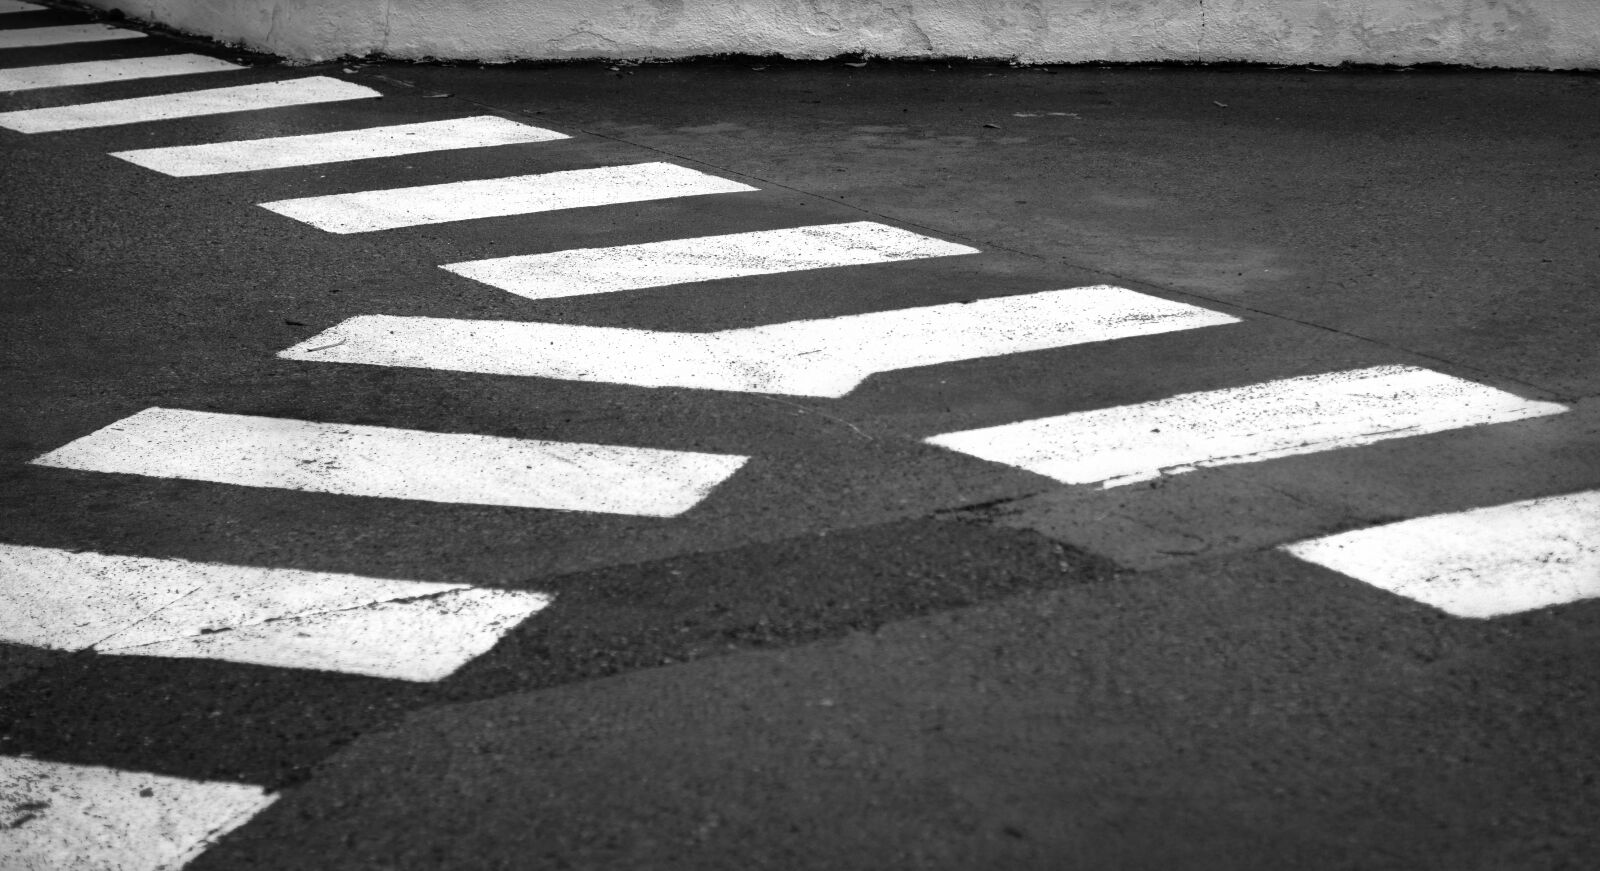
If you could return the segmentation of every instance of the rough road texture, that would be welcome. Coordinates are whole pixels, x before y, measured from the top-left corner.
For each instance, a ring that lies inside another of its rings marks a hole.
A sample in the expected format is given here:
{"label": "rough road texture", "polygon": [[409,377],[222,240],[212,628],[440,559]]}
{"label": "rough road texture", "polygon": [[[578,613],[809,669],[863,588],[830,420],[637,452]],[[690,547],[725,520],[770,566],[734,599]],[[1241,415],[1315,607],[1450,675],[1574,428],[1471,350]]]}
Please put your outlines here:
{"label": "rough road texture", "polygon": [[[757,62],[451,67],[401,64],[280,67],[231,54],[230,85],[327,74],[377,89],[383,98],[37,135],[0,131],[10,170],[0,176],[0,543],[554,593],[556,602],[443,682],[422,683],[215,659],[172,659],[0,644],[0,758],[268,789],[278,803],[199,858],[193,868],[835,868],[1530,869],[1595,867],[1597,599],[1486,620],[1464,620],[1272,549],[1311,536],[1600,487],[1600,357],[1596,348],[1600,154],[1594,75],[1214,69],[1010,69],[1003,65]],[[694,391],[286,360],[278,352],[345,319],[372,313],[713,332],[1107,283],[1238,315],[1232,325],[877,374],[841,399]],[[276,490],[38,466],[32,460],[152,406],[433,431],[752,455],[701,509],[667,520]],[[1377,364],[1421,366],[1572,409],[1564,414],[1195,472],[1112,490],[1068,486],[924,443],[935,434]],[[438,266],[512,255],[870,219],[980,248],[980,253],[534,301],[467,280]],[[256,206],[285,199],[664,160],[750,183],[757,192],[335,235]],[[194,178],[167,177],[111,156],[111,152],[432,121],[487,113],[552,127],[571,139]],[[15,111],[208,87],[201,77],[0,94],[0,109]],[[8,68],[179,51],[168,39],[135,39],[7,53]],[[59,12],[23,12],[0,29],[73,24]],[[37,799],[25,795],[6,824],[40,829]]]}

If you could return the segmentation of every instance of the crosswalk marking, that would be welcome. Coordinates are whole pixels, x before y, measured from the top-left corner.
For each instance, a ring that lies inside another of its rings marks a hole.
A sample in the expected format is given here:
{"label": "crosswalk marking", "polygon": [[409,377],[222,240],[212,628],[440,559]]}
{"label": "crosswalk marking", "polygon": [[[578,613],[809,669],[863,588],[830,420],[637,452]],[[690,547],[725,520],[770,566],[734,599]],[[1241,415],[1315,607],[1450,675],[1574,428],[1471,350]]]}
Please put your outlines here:
{"label": "crosswalk marking", "polygon": [[242,69],[239,65],[208,56],[193,54],[179,54],[153,57],[68,63],[8,69],[0,69],[0,91],[18,91],[93,84],[107,82],[237,70]]}
{"label": "crosswalk marking", "polygon": [[[108,555],[0,544],[0,641],[119,656],[194,658],[426,682],[444,680],[550,603],[543,594],[317,572]],[[701,334],[373,315],[355,318],[279,354],[285,359],[430,368],[640,385],[843,397],[876,372],[1235,323],[1228,315],[1105,286]],[[348,495],[669,517],[688,511],[747,462],[745,457],[503,438],[151,408],[35,460],[41,466]],[[1121,484],[1150,477],[1566,411],[1425,370],[1379,366],[934,437],[929,442],[1078,483]],[[1600,596],[1599,491],[1416,520],[1284,546],[1286,552],[1463,617],[1488,617]],[[273,803],[262,788],[0,756],[0,867],[175,869]],[[863,221],[469,261],[440,268],[529,299],[548,299],[789,272],[978,253],[977,249]],[[344,233],[757,189],[667,163],[655,163],[279,201],[261,207],[329,232]],[[323,133],[117,152],[114,157],[169,176],[203,176],[565,139],[565,135],[492,116]],[[0,127],[34,133],[381,96],[371,89],[319,78],[0,114]],[[0,92],[241,69],[216,58],[182,55],[0,70]],[[75,41],[140,38],[144,33],[107,29]],[[0,13],[37,7],[0,0]]]}
{"label": "crosswalk marking", "polygon": [[493,116],[480,116],[467,118],[304,135],[114,152],[113,156],[168,175],[185,177],[292,167],[447,150],[563,140],[567,135]]}
{"label": "crosswalk marking", "polygon": [[0,127],[26,133],[39,133],[177,119],[233,112],[250,111],[382,96],[377,90],[329,77],[314,76],[266,83],[142,97],[111,101],[0,113]]}
{"label": "crosswalk marking", "polygon": [[408,681],[438,681],[490,648],[505,633],[547,605],[550,597],[537,593],[307,571],[113,555],[0,544],[0,642],[63,650],[93,649],[104,654],[214,659],[280,667],[344,672]]}
{"label": "crosswalk marking", "polygon": [[388,580],[327,573],[71,551],[44,547],[0,544],[0,623],[0,641],[63,650],[78,650],[102,645],[111,648],[154,643],[306,613],[351,608],[382,601],[434,595],[461,589],[467,585]]}
{"label": "crosswalk marking", "polygon": [[747,461],[743,456],[421,431],[157,408],[152,407],[31,461],[42,466],[358,496],[665,517],[688,511]]}
{"label": "crosswalk marking", "polygon": [[23,2],[20,0],[0,0],[0,14],[22,12],[41,11],[44,7],[35,4]]}
{"label": "crosswalk marking", "polygon": [[140,656],[214,659],[283,668],[314,669],[417,682],[433,682],[445,679],[469,661],[490,649],[501,636],[548,603],[546,597],[513,591],[470,589],[446,593],[424,601],[380,602],[366,607],[318,613],[246,626],[228,631],[122,648],[101,647],[102,652]]}
{"label": "crosswalk marking", "polygon": [[1098,286],[708,333],[677,333],[591,326],[371,315],[352,318],[278,354],[284,359],[424,368],[635,385],[837,397],[849,393],[867,377],[878,372],[1232,323],[1238,318],[1113,287]]}
{"label": "crosswalk marking", "polygon": [[1460,617],[1488,618],[1600,597],[1600,491],[1590,491],[1414,519],[1287,545],[1282,549],[1297,557]]}
{"label": "crosswalk marking", "polygon": [[1015,466],[1071,484],[1101,484],[1107,487],[1210,467],[1365,445],[1384,440],[1566,412],[1560,404],[1527,400],[1509,393],[1428,370],[1404,366],[1379,367],[1292,378],[1214,391],[1181,394],[1155,401],[1057,416],[936,436],[927,442],[989,460]]}
{"label": "crosswalk marking", "polygon": [[26,48],[78,43],[110,41],[144,38],[148,35],[140,31],[100,24],[80,24],[0,30],[0,49]]}
{"label": "crosswalk marking", "polygon": [[523,297],[538,299],[601,293],[728,278],[976,253],[973,247],[946,242],[874,222],[858,222],[741,233],[603,248],[578,249],[449,264],[442,268]]}
{"label": "crosswalk marking", "polygon": [[0,866],[13,871],[100,871],[176,871],[222,836],[257,815],[277,799],[259,786],[183,778],[28,758],[0,757]]}
{"label": "crosswalk marking", "polygon": [[699,195],[755,191],[753,187],[667,163],[655,162],[627,165],[313,197],[264,203],[262,207],[332,233],[355,233],[446,222]]}

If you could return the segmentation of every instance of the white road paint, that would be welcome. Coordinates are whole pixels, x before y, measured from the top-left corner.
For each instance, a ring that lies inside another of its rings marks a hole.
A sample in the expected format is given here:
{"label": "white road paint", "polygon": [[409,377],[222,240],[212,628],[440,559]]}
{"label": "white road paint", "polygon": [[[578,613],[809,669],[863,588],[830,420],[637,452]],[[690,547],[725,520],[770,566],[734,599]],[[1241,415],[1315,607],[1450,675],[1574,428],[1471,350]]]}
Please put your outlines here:
{"label": "white road paint", "polygon": [[468,589],[418,601],[378,603],[364,608],[320,613],[248,626],[229,631],[131,647],[104,650],[109,653],[145,656],[214,659],[278,667],[344,672],[398,680],[429,682],[443,680],[467,662],[490,649],[498,639],[549,602],[545,596],[513,591]]}
{"label": "white road paint", "polygon": [[256,785],[199,780],[26,758],[0,757],[0,867],[15,871],[175,871],[210,847],[215,840],[258,814],[277,798]]}
{"label": "white road paint", "polygon": [[80,24],[0,30],[0,49],[26,48],[67,44],[123,40],[143,38],[147,35],[140,31],[100,24]]}
{"label": "white road paint", "polygon": [[18,545],[0,545],[0,641],[64,650],[120,648],[193,637],[281,619],[361,607],[379,602],[429,596],[465,589],[465,585],[377,579],[349,575],[103,554]]}
{"label": "white road paint", "polygon": [[1108,487],[1211,467],[1352,447],[1390,439],[1561,413],[1568,410],[1560,404],[1527,400],[1505,392],[1424,369],[1401,366],[1384,366],[1266,382],[1237,388],[1182,394],[1146,403],[1095,410],[937,436],[927,442],[993,461],[1015,466],[1071,484],[1098,483]]}
{"label": "white road paint", "polygon": [[563,250],[550,253],[483,260],[446,265],[444,269],[529,299],[538,299],[593,294],[729,278],[977,253],[975,248],[943,241],[877,223],[859,222],[742,233],[603,248]]}
{"label": "white road paint", "polygon": [[700,195],[754,191],[752,187],[668,163],[647,163],[323,196],[263,203],[262,207],[332,233],[356,233],[428,224]]}
{"label": "white road paint", "polygon": [[1463,618],[1489,618],[1600,597],[1600,490],[1432,516],[1344,533],[1284,546],[1287,553]]}
{"label": "white road paint", "polygon": [[0,127],[26,133],[38,133],[157,121],[348,100],[381,97],[379,91],[329,77],[314,76],[266,83],[168,94],[92,103],[0,113]]}
{"label": "white road paint", "polygon": [[262,170],[415,154],[436,151],[552,141],[569,138],[563,134],[490,115],[466,118],[314,134],[115,152],[113,156],[168,175],[186,177]]}
{"label": "white road paint", "polygon": [[370,315],[352,318],[277,355],[285,359],[424,368],[634,385],[835,397],[847,394],[873,373],[1237,322],[1231,316],[1106,285],[709,333],[678,333],[591,326]]}
{"label": "white road paint", "polygon": [[23,12],[41,11],[44,7],[35,4],[22,2],[19,0],[0,0],[0,14]]}
{"label": "white road paint", "polygon": [[31,461],[37,465],[84,470],[359,496],[666,517],[689,510],[749,459],[741,456],[423,431],[157,408],[147,409]]}
{"label": "white road paint", "polygon": [[180,54],[154,57],[68,63],[7,69],[0,69],[0,91],[20,91],[47,88],[86,85],[109,82],[238,70],[243,67],[216,58],[193,54]]}
{"label": "white road paint", "polygon": [[0,544],[0,641],[63,650],[93,649],[106,654],[214,659],[289,668],[344,672],[408,681],[438,681],[490,648],[505,633],[550,603],[543,594],[309,571],[114,555]]}
{"label": "white road paint", "polygon": [[251,570],[175,560],[148,559],[15,545],[0,545],[0,642],[66,650],[83,650],[145,619],[202,588],[225,582],[231,577],[249,578]]}

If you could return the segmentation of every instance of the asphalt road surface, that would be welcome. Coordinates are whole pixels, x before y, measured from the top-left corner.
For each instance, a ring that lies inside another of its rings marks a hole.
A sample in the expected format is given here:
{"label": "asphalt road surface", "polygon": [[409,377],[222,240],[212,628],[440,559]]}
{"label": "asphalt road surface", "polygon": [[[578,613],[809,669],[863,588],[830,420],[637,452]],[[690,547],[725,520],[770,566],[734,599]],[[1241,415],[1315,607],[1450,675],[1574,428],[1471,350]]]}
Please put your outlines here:
{"label": "asphalt road surface", "polygon": [[289,66],[215,45],[0,1],[0,867],[21,869],[906,868],[1584,868],[1600,862],[1600,676],[1600,155],[1600,79],[1591,75],[1440,70],[1071,67],[740,59],[662,64]]}

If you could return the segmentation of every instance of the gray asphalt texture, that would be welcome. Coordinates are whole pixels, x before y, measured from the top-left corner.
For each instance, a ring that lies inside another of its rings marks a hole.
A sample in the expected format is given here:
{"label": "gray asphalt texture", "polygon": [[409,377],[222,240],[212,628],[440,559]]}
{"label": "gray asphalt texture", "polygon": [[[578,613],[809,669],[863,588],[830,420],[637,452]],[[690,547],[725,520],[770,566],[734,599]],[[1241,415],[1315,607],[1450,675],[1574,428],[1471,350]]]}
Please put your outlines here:
{"label": "gray asphalt texture", "polygon": [[[279,802],[195,861],[194,869],[716,868],[1589,868],[1598,862],[1600,603],[1581,603],[1490,621],[1460,620],[1272,551],[1277,544],[1376,523],[1600,486],[1600,76],[1434,70],[1081,67],[731,59],[673,64],[458,66],[368,63],[293,68],[251,57],[228,84],[324,73],[378,88],[385,99],[26,137],[0,130],[7,168],[0,176],[0,541],[541,590],[556,602],[452,678],[428,685],[211,662],[70,654],[0,645],[0,751],[280,788]],[[1238,325],[883,374],[837,401],[280,362],[274,353],[349,316],[381,312],[702,331],[858,313],[1108,282],[1243,317]],[[743,453],[755,459],[700,507],[672,521],[412,503],[40,469],[26,461],[151,405],[399,427]],[[1069,486],[921,444],[938,433],[1290,376],[1406,362],[1574,407],[1568,415],[1183,475],[1110,491]],[[869,218],[982,248],[974,257],[789,274],[548,301],[527,301],[443,272],[437,264],[523,253]],[[758,186],[754,192],[335,237],[254,207],[272,199],[662,159]],[[170,179],[106,156],[125,148],[303,133],[494,113],[574,135],[560,142],[204,178]],[[237,60],[226,48],[165,38],[0,53],[3,67],[197,50]],[[214,77],[0,94],[0,110],[211,87]],[[82,20],[48,11],[0,17],[0,28]]]}

